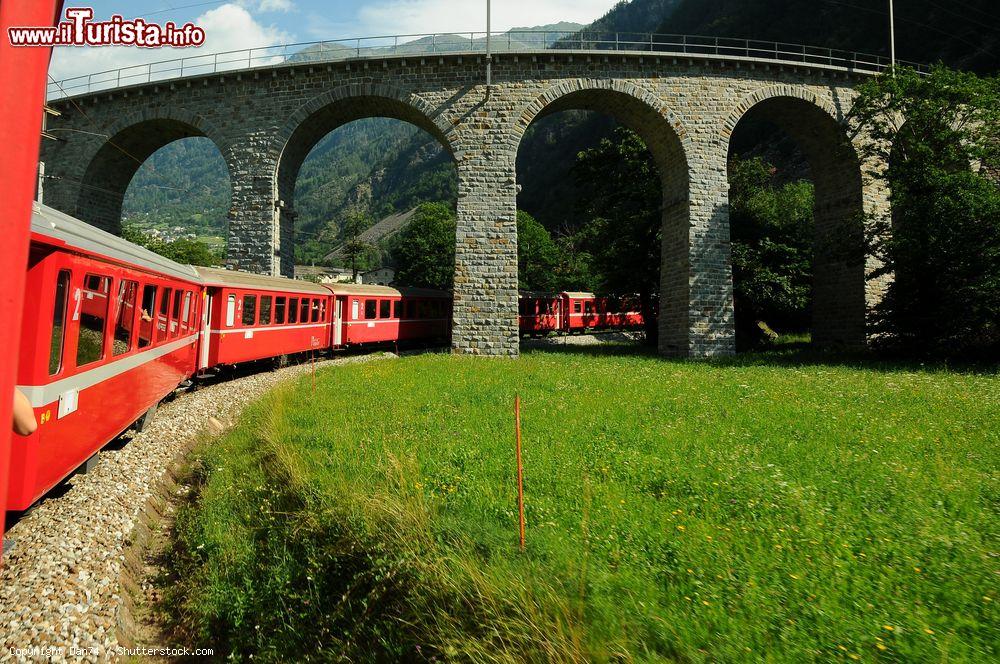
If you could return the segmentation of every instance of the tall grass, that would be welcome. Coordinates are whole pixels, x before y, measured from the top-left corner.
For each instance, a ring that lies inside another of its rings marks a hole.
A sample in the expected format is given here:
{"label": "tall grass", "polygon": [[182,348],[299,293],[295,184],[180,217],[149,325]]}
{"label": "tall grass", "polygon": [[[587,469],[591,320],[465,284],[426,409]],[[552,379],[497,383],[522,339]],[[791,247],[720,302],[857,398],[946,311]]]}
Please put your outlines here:
{"label": "tall grass", "polygon": [[[981,661],[997,656],[998,474],[1000,380],[994,375],[798,362],[795,355],[758,356],[724,363],[666,362],[654,357],[572,350],[528,353],[517,363],[430,356],[344,367],[320,373],[314,393],[309,380],[278,390],[250,409],[237,429],[202,452],[199,496],[179,520],[173,604],[181,628],[241,658],[334,660],[455,659],[482,661],[768,660]],[[512,410],[514,393],[522,394],[528,548],[519,553]]]}

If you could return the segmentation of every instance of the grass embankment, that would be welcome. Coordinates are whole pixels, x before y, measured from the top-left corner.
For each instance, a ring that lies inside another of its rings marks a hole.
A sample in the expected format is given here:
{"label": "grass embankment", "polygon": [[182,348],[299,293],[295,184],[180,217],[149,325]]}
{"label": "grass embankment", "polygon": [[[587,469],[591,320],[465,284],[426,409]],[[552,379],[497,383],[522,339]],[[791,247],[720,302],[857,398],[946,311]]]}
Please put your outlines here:
{"label": "grass embankment", "polygon": [[[748,660],[985,661],[997,656],[998,488],[1000,381],[997,376],[803,362],[776,353],[720,363],[683,363],[610,351],[527,352],[517,363],[430,356],[336,368],[319,374],[314,394],[309,377],[254,406],[236,429],[204,452],[201,496],[181,517],[174,601],[186,628],[217,647],[275,660],[312,655],[324,659],[469,658],[480,660]],[[518,553],[512,410],[515,391],[522,395],[528,547]]]}

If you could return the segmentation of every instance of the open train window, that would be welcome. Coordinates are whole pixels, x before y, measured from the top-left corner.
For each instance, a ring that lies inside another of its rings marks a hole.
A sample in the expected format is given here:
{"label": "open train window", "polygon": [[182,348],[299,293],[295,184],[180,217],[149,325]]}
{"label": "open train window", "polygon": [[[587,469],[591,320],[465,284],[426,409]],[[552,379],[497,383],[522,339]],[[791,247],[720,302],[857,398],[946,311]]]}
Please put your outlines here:
{"label": "open train window", "polygon": [[288,324],[294,324],[298,322],[298,298],[292,298],[289,300],[288,313]]}
{"label": "open train window", "polygon": [[575,301],[573,305],[573,309],[574,313],[581,313],[582,309],[582,303],[578,301]]}
{"label": "open train window", "polygon": [[285,323],[286,303],[286,297],[277,297],[275,301],[275,323],[280,325]]}
{"label": "open train window", "polygon": [[138,284],[134,281],[122,280],[119,284],[115,330],[112,349],[113,356],[123,355],[132,349],[133,341],[133,332],[135,317],[135,308],[138,289]]}
{"label": "open train window", "polygon": [[227,299],[226,320],[226,326],[231,327],[235,325],[236,302],[236,294],[230,294]]}
{"label": "open train window", "polygon": [[170,335],[171,339],[179,335],[180,329],[180,322],[181,302],[183,291],[177,289],[174,293],[173,307],[169,325]]}
{"label": "open train window", "polygon": [[377,310],[377,300],[365,300],[365,320],[371,320],[376,318]]}
{"label": "open train window", "polygon": [[256,321],[257,297],[256,295],[244,295],[243,299],[242,322],[243,326],[254,326]]}
{"label": "open train window", "polygon": [[157,286],[153,285],[145,285],[143,291],[142,302],[140,314],[139,333],[139,340],[138,345],[140,349],[151,345],[153,338],[153,324],[155,312],[155,306],[157,291]]}
{"label": "open train window", "polygon": [[105,327],[108,317],[111,278],[105,276],[87,275],[84,280],[84,287],[80,295],[81,299],[79,308],[80,314],[77,343],[77,368],[102,360],[104,356]]}
{"label": "open train window", "polygon": [[181,329],[184,334],[188,333],[190,329],[191,307],[192,295],[191,291],[185,291],[184,296],[182,317],[181,318]]}
{"label": "open train window", "polygon": [[594,310],[594,303],[591,301],[587,301],[585,304],[585,313],[590,314],[592,314]]}
{"label": "open train window", "polygon": [[60,371],[62,364],[62,355],[63,349],[67,300],[67,294],[69,290],[70,274],[69,270],[61,270],[57,278],[53,316],[53,326],[50,345],[49,375],[55,375]]}
{"label": "open train window", "polygon": [[260,305],[259,324],[262,325],[271,325],[272,307],[272,296],[261,296],[260,301]]}
{"label": "open train window", "polygon": [[325,322],[327,321],[327,299],[320,299],[320,321]]}
{"label": "open train window", "polygon": [[380,300],[380,307],[379,318],[383,319],[387,319],[391,318],[390,307],[391,309],[391,302],[388,300]]}
{"label": "open train window", "polygon": [[320,301],[317,299],[313,299],[311,302],[311,322],[315,323],[320,321]]}
{"label": "open train window", "polygon": [[303,324],[309,322],[309,298],[303,298],[300,305],[299,320]]}

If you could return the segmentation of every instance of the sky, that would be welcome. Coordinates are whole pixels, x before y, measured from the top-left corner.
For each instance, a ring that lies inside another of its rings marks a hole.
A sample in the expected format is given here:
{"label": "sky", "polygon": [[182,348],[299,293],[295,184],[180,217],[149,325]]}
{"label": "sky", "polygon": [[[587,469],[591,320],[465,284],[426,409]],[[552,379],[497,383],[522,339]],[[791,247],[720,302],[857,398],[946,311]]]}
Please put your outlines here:
{"label": "sky", "polygon": [[[383,35],[484,31],[486,19],[486,0],[224,0],[213,2],[202,0],[92,0],[86,3],[67,0],[65,7],[93,6],[96,20],[105,20],[115,13],[127,18],[142,18],[160,23],[173,20],[178,26],[190,21],[206,30],[206,42],[202,47],[181,49],[145,49],[125,47],[57,47],[54,52],[50,75],[57,80],[139,64],[205,53],[224,52],[279,44]],[[502,31],[517,27],[530,27],[566,21],[587,24],[599,18],[613,6],[616,0],[493,0],[493,30]]]}

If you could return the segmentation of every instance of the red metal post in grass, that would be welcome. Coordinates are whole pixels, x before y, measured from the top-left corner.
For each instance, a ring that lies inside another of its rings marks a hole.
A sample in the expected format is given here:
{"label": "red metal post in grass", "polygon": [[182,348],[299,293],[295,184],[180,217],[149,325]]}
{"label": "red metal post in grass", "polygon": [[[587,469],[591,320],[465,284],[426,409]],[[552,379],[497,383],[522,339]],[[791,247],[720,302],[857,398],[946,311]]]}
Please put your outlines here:
{"label": "red metal post in grass", "polygon": [[519,532],[520,550],[525,550],[525,516],[523,484],[522,445],[521,438],[520,405],[520,395],[515,395],[515,419],[516,441],[516,452],[518,495],[519,519]]}
{"label": "red metal post in grass", "polygon": [[0,358],[0,518],[5,516],[12,430],[13,393],[16,383],[17,362],[30,232],[31,204],[35,191],[47,73],[51,49],[47,47],[12,47],[9,40],[8,28],[20,26],[53,26],[62,8],[62,0],[3,0],[0,4],[0,143],[3,147],[3,156],[0,160],[0,224],[5,238],[0,245],[0,268],[5,276],[0,295],[0,346],[4,351]]}

